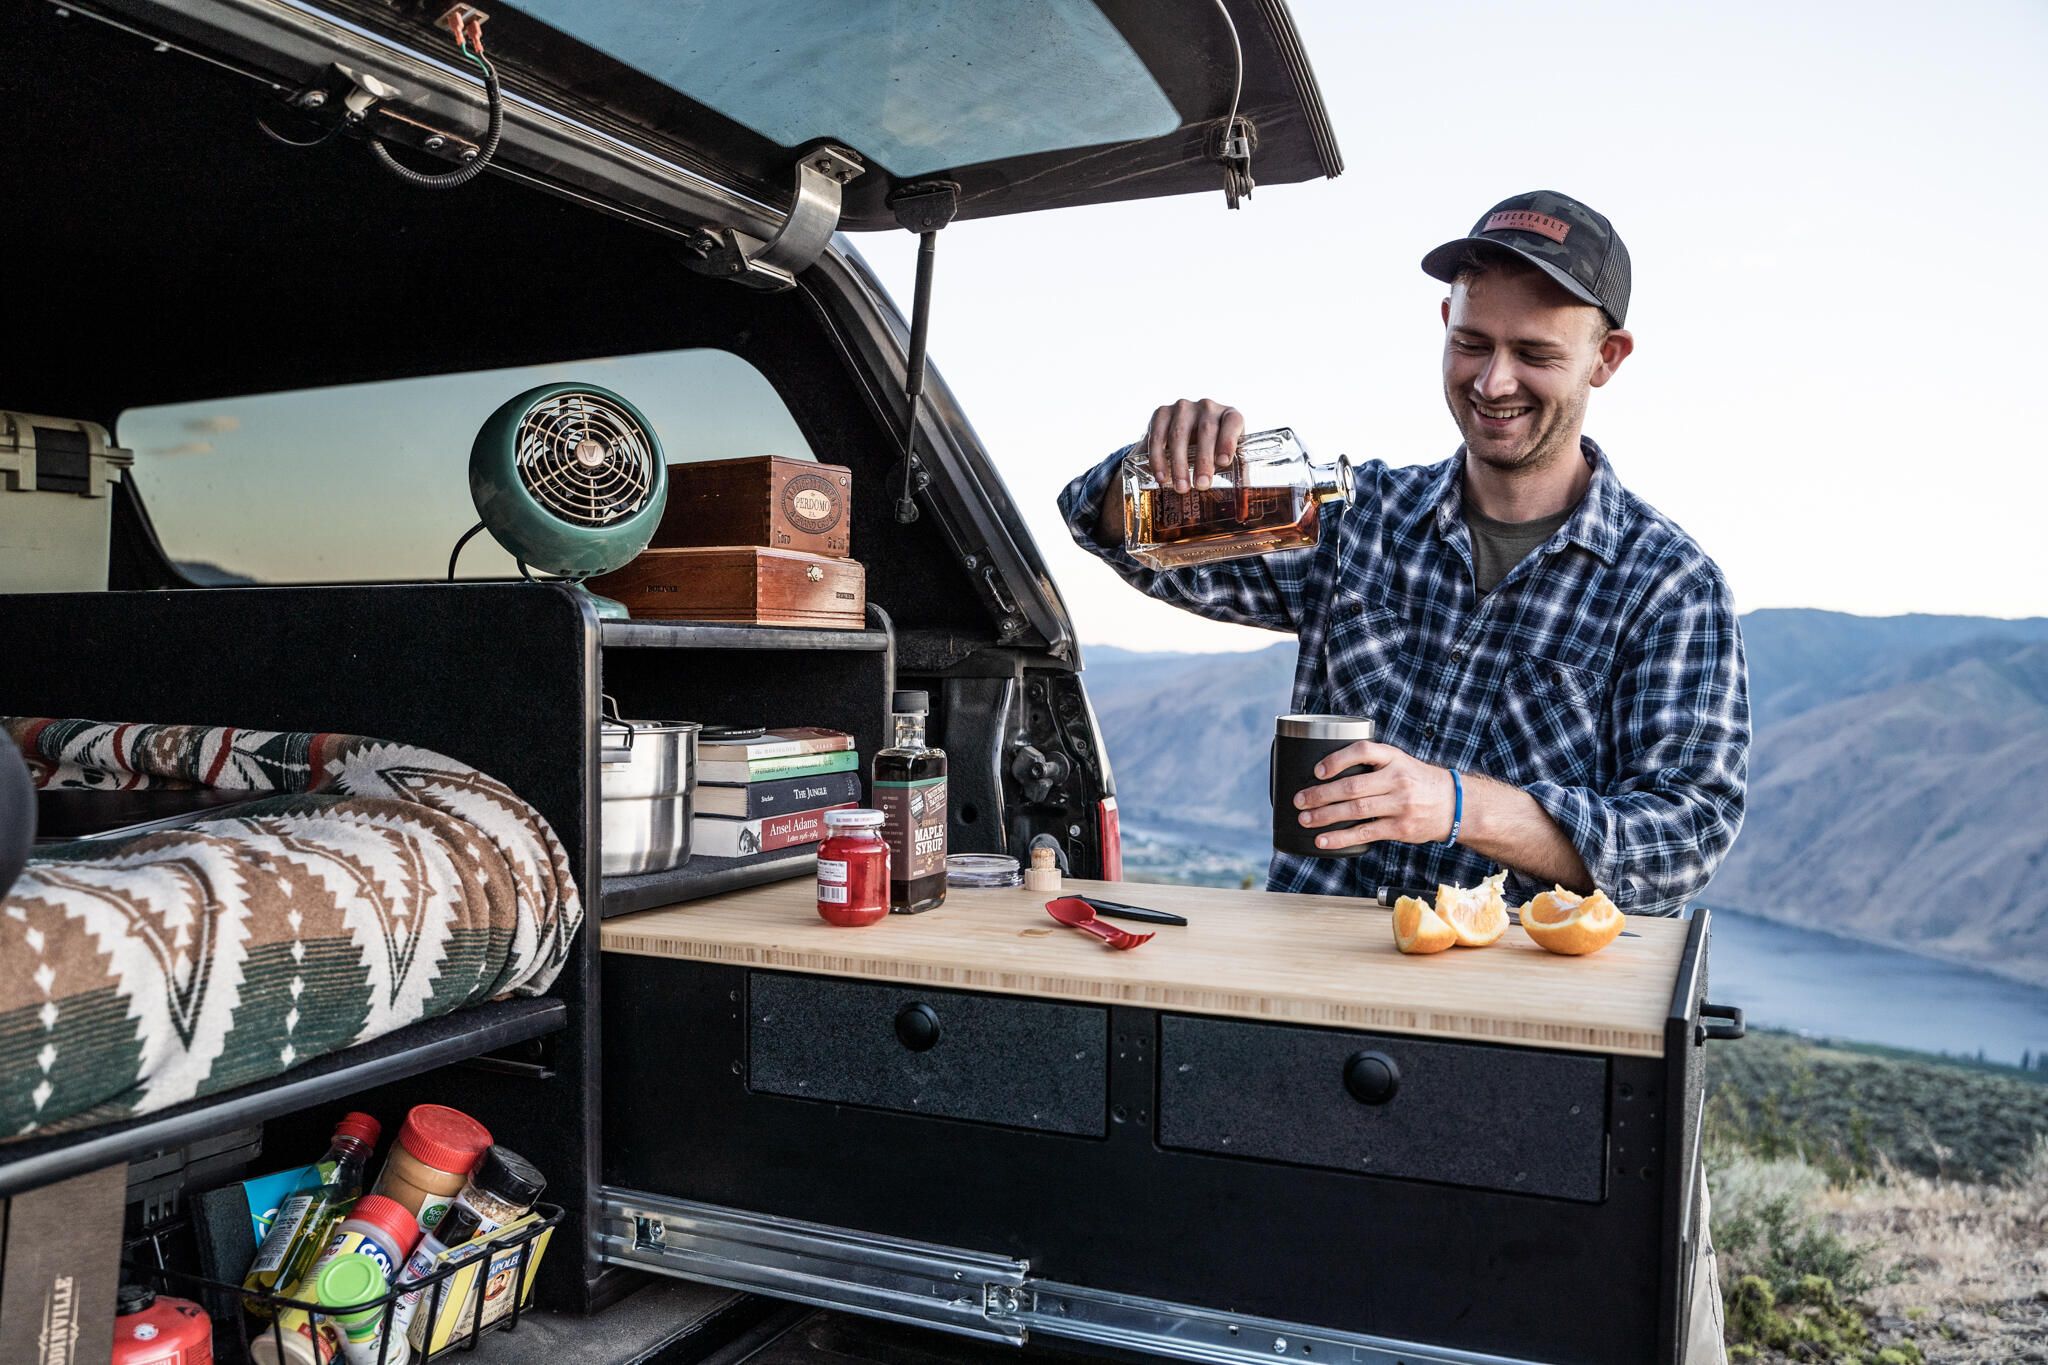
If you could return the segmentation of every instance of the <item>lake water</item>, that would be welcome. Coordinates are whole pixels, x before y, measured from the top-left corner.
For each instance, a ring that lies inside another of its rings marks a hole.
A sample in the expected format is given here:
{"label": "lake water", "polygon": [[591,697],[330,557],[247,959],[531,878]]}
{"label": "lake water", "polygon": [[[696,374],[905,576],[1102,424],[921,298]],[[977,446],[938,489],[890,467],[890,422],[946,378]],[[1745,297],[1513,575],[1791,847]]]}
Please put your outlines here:
{"label": "lake water", "polygon": [[1973,1055],[1981,1048],[1988,1059],[2016,1064],[2026,1049],[2038,1057],[2048,1049],[2048,992],[1984,973],[1894,950],[1773,923],[1727,910],[1714,911],[1709,998],[1741,1007],[1753,1025],[1932,1052]]}

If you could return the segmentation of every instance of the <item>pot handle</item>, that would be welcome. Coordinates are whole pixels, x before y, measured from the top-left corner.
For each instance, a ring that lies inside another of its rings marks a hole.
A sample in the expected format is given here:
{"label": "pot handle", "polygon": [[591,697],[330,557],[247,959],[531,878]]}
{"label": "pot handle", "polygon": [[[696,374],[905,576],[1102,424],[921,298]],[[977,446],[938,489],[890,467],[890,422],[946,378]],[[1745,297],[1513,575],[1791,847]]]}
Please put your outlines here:
{"label": "pot handle", "polygon": [[[617,701],[610,694],[601,692],[601,747],[622,747],[631,751],[634,743],[634,727],[622,718]],[[603,722],[608,720],[624,731],[624,742],[622,746],[606,746],[602,743],[604,726]]]}

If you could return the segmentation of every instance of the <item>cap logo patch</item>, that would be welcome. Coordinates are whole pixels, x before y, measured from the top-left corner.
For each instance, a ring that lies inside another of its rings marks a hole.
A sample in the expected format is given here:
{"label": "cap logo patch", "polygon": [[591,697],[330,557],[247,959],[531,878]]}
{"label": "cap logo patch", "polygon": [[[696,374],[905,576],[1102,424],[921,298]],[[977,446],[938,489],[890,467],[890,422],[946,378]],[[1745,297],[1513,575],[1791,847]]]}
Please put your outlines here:
{"label": "cap logo patch", "polygon": [[1516,230],[1539,234],[1558,243],[1564,242],[1573,225],[1554,217],[1529,210],[1498,211],[1487,218],[1482,229],[1483,233],[1505,230]]}

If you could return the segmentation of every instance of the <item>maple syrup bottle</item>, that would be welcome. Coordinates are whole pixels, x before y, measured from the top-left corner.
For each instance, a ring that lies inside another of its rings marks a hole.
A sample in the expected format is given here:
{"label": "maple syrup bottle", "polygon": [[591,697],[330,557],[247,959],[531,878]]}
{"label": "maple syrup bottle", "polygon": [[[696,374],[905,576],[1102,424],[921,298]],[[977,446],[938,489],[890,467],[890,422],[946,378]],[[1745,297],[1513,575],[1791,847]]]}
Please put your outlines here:
{"label": "maple syrup bottle", "polygon": [[893,913],[919,913],[939,906],[945,900],[948,808],[946,753],[924,744],[929,698],[925,691],[897,691],[892,700],[894,744],[875,755],[872,767],[872,800],[884,814],[883,836],[890,849],[889,907]]}
{"label": "maple syrup bottle", "polygon": [[1233,465],[1214,474],[1211,489],[1182,492],[1158,484],[1142,449],[1133,450],[1122,463],[1121,483],[1126,529],[1125,549],[1137,560],[1156,570],[1224,561],[1313,546],[1319,537],[1319,510],[1325,502],[1350,500],[1353,479],[1348,459],[1341,456],[1332,464],[1315,463],[1290,429],[1282,428],[1241,437]]}

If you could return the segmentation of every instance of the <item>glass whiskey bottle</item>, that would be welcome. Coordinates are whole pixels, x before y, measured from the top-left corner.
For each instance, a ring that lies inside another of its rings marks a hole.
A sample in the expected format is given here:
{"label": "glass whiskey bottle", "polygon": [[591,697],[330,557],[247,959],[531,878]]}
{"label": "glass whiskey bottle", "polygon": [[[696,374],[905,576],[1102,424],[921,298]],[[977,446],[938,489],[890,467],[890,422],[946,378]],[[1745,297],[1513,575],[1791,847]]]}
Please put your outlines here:
{"label": "glass whiskey bottle", "polygon": [[1232,466],[1214,473],[1210,489],[1179,492],[1155,480],[1141,443],[1126,456],[1121,469],[1126,551],[1151,569],[1174,569],[1309,547],[1318,542],[1320,509],[1324,503],[1349,500],[1352,490],[1351,466],[1343,455],[1327,465],[1313,461],[1291,429],[1281,428],[1242,437]]}
{"label": "glass whiskey bottle", "polygon": [[930,699],[925,691],[897,691],[892,700],[894,745],[875,754],[872,767],[873,802],[884,813],[883,836],[889,847],[889,900],[892,913],[918,913],[938,907],[945,900],[947,879],[946,859],[948,818],[947,761],[944,751],[926,746],[925,733]]}

